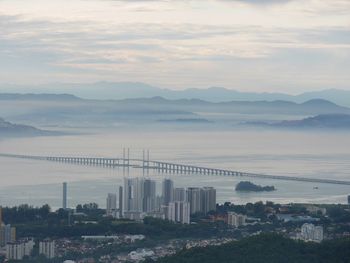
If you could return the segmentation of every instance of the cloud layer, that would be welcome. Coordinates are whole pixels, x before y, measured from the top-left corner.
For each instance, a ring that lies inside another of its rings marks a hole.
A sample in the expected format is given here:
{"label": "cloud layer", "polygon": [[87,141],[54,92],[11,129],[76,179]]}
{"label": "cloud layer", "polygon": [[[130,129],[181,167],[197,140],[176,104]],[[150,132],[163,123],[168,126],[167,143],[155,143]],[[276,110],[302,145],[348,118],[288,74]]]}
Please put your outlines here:
{"label": "cloud layer", "polygon": [[172,88],[223,86],[244,90],[296,92],[307,90],[329,88],[338,88],[349,89],[350,43],[350,2],[341,0],[284,1],[266,0],[261,1],[250,0],[158,1],[136,1],[82,0],[63,1],[55,0],[48,1],[38,0],[2,0],[0,4],[0,79],[4,83],[84,82],[104,80],[113,81],[140,81]]}

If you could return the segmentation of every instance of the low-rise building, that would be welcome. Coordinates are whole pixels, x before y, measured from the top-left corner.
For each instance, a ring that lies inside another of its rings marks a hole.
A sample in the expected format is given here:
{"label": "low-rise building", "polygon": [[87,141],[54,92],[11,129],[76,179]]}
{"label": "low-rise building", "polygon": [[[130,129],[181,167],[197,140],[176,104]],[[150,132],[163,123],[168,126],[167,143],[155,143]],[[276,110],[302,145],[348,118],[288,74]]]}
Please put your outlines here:
{"label": "low-rise building", "polygon": [[245,225],[247,217],[246,215],[238,214],[234,212],[228,212],[228,216],[227,221],[228,225],[235,226],[233,227],[238,227],[244,225]]}
{"label": "low-rise building", "polygon": [[323,227],[321,226],[316,226],[312,224],[308,223],[304,223],[301,228],[301,232],[300,236],[302,240],[308,241],[321,242],[323,239]]}
{"label": "low-rise building", "polygon": [[189,224],[190,222],[190,203],[188,202],[170,202],[168,208],[168,214],[167,218],[171,221],[180,223],[185,224]]}
{"label": "low-rise building", "polygon": [[307,205],[305,206],[307,211],[312,214],[320,214],[324,216],[327,212],[326,208],[313,205]]}
{"label": "low-rise building", "polygon": [[151,257],[155,255],[153,251],[148,249],[138,249],[135,251],[133,251],[128,254],[128,258],[129,260],[138,262],[144,260],[146,258]]}
{"label": "low-rise building", "polygon": [[135,211],[125,211],[124,214],[124,218],[132,220],[141,221],[145,218],[146,214],[147,213]]}
{"label": "low-rise building", "polygon": [[6,258],[9,260],[21,260],[25,257],[23,256],[30,256],[33,250],[35,244],[33,240],[31,239],[24,239],[26,240],[21,240],[17,242],[10,242],[6,244]]}
{"label": "low-rise building", "polygon": [[55,241],[54,241],[47,239],[40,242],[39,243],[39,253],[40,255],[44,255],[46,258],[51,259],[55,257]]}

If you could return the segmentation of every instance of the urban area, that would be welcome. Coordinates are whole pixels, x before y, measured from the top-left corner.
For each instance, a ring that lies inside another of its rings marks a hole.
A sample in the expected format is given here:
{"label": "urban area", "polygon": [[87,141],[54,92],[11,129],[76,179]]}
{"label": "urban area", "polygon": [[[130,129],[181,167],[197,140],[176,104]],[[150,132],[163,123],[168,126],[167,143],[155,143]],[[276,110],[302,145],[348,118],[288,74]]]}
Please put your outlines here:
{"label": "urban area", "polygon": [[[54,212],[47,204],[40,207],[32,207],[28,205],[0,208],[0,262],[117,262],[138,262],[148,260],[154,262],[161,258],[173,255],[180,251],[196,247],[216,246],[263,233],[277,233],[290,239],[321,243],[324,239],[328,240],[344,237],[350,237],[350,210],[349,205],[276,204],[271,202],[261,202],[238,205],[230,203],[216,204],[216,189],[212,187],[194,187],[182,188],[176,187],[173,180],[168,178],[164,179],[158,195],[156,181],[143,177],[138,178],[124,178],[124,186],[119,186],[116,193],[108,193],[106,199],[106,209],[100,209],[96,203],[82,204],[73,209],[69,207],[67,202],[68,186],[66,182],[63,183],[62,207]],[[350,195],[348,201],[350,205]]]}

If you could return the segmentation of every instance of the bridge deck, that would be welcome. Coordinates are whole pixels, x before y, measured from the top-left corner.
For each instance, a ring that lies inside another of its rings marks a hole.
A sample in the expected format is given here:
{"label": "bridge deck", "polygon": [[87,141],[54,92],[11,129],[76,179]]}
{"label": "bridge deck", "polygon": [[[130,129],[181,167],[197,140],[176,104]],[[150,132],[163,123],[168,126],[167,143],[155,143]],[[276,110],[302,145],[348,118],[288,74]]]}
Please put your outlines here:
{"label": "bridge deck", "polygon": [[155,170],[159,172],[170,173],[191,174],[206,175],[237,176],[257,178],[279,180],[295,181],[315,183],[321,183],[343,185],[350,185],[350,181],[335,180],[329,179],[310,178],[302,177],[284,176],[248,173],[236,171],[221,169],[196,166],[165,162],[151,160],[118,158],[106,158],[102,157],[98,158],[89,157],[53,156],[44,156],[22,155],[0,153],[0,157],[14,158],[38,160],[71,163],[85,165],[91,165],[109,167],[130,167],[134,168]]}

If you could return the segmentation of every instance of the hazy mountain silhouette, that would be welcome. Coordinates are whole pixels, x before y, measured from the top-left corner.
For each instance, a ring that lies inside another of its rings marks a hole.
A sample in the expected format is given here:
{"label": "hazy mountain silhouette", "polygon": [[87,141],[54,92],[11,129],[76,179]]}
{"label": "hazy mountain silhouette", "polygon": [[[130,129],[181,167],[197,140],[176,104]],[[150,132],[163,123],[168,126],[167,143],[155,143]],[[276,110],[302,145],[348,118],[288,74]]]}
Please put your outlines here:
{"label": "hazy mountain silhouette", "polygon": [[180,99],[170,100],[159,96],[151,98],[132,98],[120,100],[87,100],[68,95],[40,94],[23,95],[19,94],[0,94],[0,111],[6,119],[20,123],[24,122],[42,126],[48,125],[75,126],[82,126],[111,125],[125,123],[143,124],[172,122],[176,123],[205,123],[210,124],[220,122],[224,124],[256,120],[263,121],[272,119],[280,120],[324,114],[350,114],[350,109],[325,100],[317,99],[301,103],[280,100],[274,101],[245,101],[211,102],[198,99]]}
{"label": "hazy mountain silhouette", "polygon": [[160,96],[169,99],[198,99],[212,102],[233,101],[269,101],[282,100],[300,103],[313,99],[325,99],[344,106],[350,106],[350,91],[333,89],[303,93],[299,95],[291,95],[280,93],[271,93],[241,92],[236,90],[219,87],[212,87],[205,89],[190,88],[182,90],[173,90],[161,88],[138,82],[97,82],[95,83],[57,83],[34,86],[8,85],[4,84],[0,85],[0,92],[13,93],[65,93],[88,99],[115,99],[117,100],[129,98],[151,97]]}
{"label": "hazy mountain silhouette", "polygon": [[47,131],[36,128],[32,126],[19,124],[14,124],[10,122],[5,121],[4,119],[0,118],[0,137],[15,137],[34,136],[53,135],[57,135],[60,133],[56,132]]}
{"label": "hazy mountain silhouette", "polygon": [[339,129],[350,129],[350,114],[327,114],[323,115],[319,115],[312,117],[310,117],[299,120],[284,121],[273,123],[260,122],[252,123],[246,123],[249,124],[263,126],[283,128],[295,128],[299,129],[308,128],[316,128]]}

